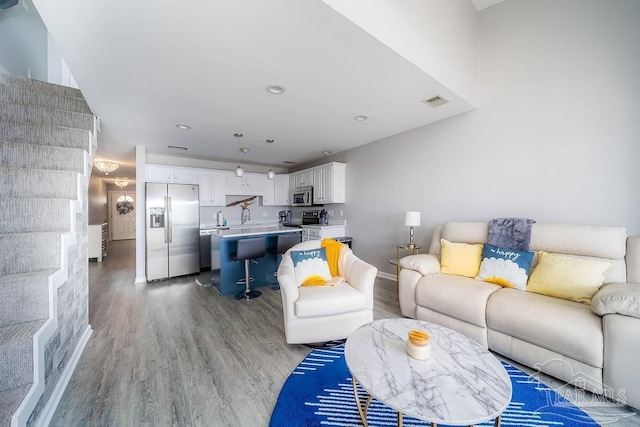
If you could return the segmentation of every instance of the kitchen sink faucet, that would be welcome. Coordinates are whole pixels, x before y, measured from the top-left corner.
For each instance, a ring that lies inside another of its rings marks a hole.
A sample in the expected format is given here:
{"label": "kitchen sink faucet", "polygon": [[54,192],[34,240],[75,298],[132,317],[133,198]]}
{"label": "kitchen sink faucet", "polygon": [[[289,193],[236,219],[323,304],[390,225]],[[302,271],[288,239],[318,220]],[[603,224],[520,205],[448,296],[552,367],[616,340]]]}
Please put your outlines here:
{"label": "kitchen sink faucet", "polygon": [[243,226],[246,222],[251,220],[250,214],[250,210],[246,207],[243,206],[241,212],[241,223]]}

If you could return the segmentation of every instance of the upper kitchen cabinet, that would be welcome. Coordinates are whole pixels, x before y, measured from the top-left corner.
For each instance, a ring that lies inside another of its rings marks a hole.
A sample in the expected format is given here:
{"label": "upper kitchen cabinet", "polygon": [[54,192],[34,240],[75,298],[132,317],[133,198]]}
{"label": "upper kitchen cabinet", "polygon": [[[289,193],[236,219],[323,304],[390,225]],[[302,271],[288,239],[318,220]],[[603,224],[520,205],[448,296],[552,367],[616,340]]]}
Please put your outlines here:
{"label": "upper kitchen cabinet", "polygon": [[289,175],[290,177],[290,188],[296,188],[308,186],[313,186],[313,169],[308,169],[300,171],[296,172]]}
{"label": "upper kitchen cabinet", "polygon": [[324,165],[312,168],[313,184],[314,191],[313,196],[313,204],[342,203],[346,203],[346,179],[345,181],[346,164],[342,163],[332,162]]}
{"label": "upper kitchen cabinet", "polygon": [[222,171],[208,170],[200,170],[197,174],[198,178],[200,206],[226,206],[226,173]]}
{"label": "upper kitchen cabinet", "polygon": [[251,195],[262,196],[264,192],[264,174],[248,173],[244,173],[244,175],[240,177],[235,176],[234,172],[226,172],[226,194],[231,195]]}
{"label": "upper kitchen cabinet", "polygon": [[268,180],[265,175],[264,185],[263,204],[265,206],[288,206],[290,203],[289,195],[290,185],[290,176],[287,174],[277,174],[274,180]]}
{"label": "upper kitchen cabinet", "polygon": [[146,182],[171,183],[196,184],[198,183],[197,169],[157,165],[146,165]]}

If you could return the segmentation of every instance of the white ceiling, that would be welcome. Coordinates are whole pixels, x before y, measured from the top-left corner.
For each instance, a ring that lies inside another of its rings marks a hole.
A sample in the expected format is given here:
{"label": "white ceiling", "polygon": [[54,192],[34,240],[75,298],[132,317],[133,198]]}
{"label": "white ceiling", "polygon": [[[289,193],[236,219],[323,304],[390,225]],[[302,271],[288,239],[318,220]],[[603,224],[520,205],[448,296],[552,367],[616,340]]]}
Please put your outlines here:
{"label": "white ceiling", "polygon": [[[211,160],[235,162],[239,155],[234,132],[244,133],[241,144],[250,148],[249,153],[240,155],[241,163],[280,165],[286,160],[302,163],[322,157],[322,151],[339,152],[470,110],[472,106],[321,1],[261,0],[190,2],[158,2],[154,0],[34,0],[35,5],[95,114],[101,118],[102,131],[96,157],[113,159],[124,163],[118,174],[134,177],[134,145],[145,145],[148,153],[165,154]],[[434,109],[420,101],[442,94],[452,102]],[[265,90],[271,83],[286,87],[285,94],[272,95]],[[186,153],[169,151],[168,144],[189,147]],[[191,130],[183,131],[176,128],[178,123],[192,126]],[[265,141],[274,138],[272,157]],[[368,115],[368,121],[354,121],[356,115]],[[477,8],[481,0],[471,0]]]}

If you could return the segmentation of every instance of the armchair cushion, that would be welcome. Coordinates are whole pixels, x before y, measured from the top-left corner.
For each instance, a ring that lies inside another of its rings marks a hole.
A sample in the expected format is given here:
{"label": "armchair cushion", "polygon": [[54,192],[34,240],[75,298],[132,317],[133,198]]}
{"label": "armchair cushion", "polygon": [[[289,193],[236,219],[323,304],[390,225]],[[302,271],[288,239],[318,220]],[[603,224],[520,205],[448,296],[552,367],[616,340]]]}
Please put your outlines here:
{"label": "armchair cushion", "polygon": [[327,260],[326,249],[322,246],[321,248],[299,251],[291,251],[290,254],[294,265],[296,281],[299,286],[325,286],[332,277]]}
{"label": "armchair cushion", "polygon": [[602,286],[601,288],[592,299],[591,307],[593,312],[601,316],[608,314],[619,314],[633,317],[640,318],[640,285],[636,284],[620,283],[612,283]]}
{"label": "armchair cushion", "polygon": [[336,286],[328,288],[324,287],[308,287],[300,288],[300,297],[295,301],[294,306],[296,316],[302,318],[324,316],[329,316],[363,310],[367,309],[367,303],[365,294],[356,290],[352,286],[345,282]]}

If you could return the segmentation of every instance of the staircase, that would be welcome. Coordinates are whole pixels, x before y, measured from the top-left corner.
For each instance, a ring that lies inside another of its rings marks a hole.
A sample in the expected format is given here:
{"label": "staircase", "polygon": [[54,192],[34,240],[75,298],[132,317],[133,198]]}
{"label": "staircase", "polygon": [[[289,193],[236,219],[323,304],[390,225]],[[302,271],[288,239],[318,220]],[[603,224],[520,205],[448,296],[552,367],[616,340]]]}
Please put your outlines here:
{"label": "staircase", "polygon": [[38,422],[41,414],[47,410],[67,367],[72,366],[72,355],[81,351],[91,331],[88,321],[87,230],[87,188],[96,144],[95,119],[79,90],[32,80],[0,74],[0,203],[0,427]]}

